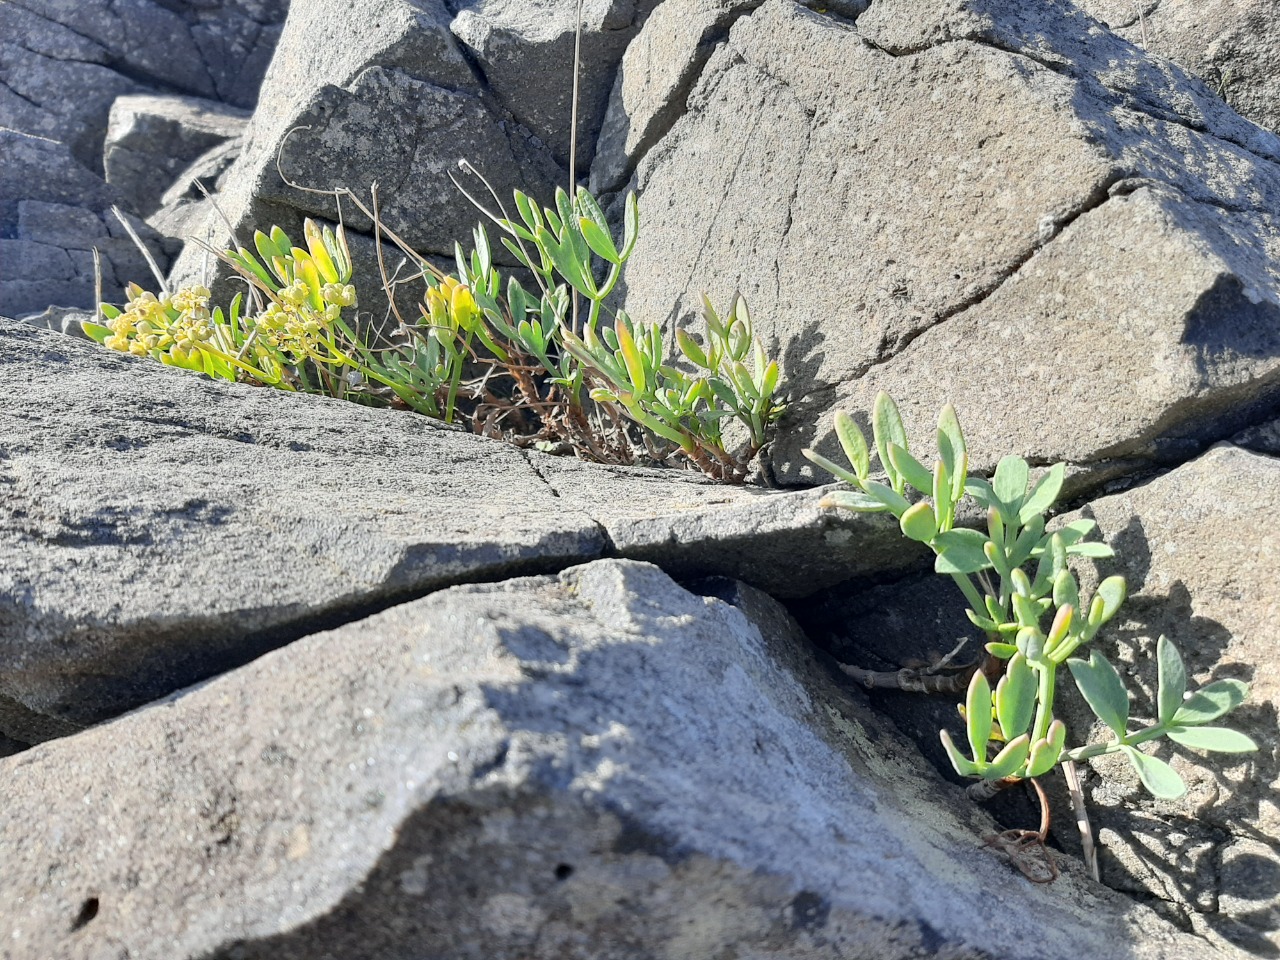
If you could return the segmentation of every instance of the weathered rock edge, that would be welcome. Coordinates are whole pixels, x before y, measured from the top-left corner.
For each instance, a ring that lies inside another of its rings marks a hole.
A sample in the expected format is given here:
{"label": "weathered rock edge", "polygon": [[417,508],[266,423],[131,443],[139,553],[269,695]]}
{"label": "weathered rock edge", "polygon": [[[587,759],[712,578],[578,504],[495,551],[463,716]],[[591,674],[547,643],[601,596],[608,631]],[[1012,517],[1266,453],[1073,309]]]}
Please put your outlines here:
{"label": "weathered rock edge", "polygon": [[748,953],[760,957],[1142,957],[1205,956],[1205,944],[1069,871],[1052,889],[1031,885],[978,843],[992,825],[924,768],[909,746],[833,685],[768,598],[750,598],[766,631],[723,601],[690,595],[649,564],[606,560],[550,577],[455,588],[295,643],[227,676],[94,730],[3,761],[8,815],[0,825],[3,957],[221,957],[272,960],[375,957],[682,958]]}
{"label": "weathered rock edge", "polygon": [[0,324],[0,378],[7,384],[0,419],[0,733],[30,743],[106,719],[302,636],[447,585],[558,569],[594,558],[618,554],[660,562],[679,575],[722,574],[741,578],[780,596],[796,595],[874,570],[909,568],[925,559],[904,546],[892,520],[831,515],[817,507],[820,491],[784,494],[710,484],[684,471],[618,471],[526,452],[405,413],[209,380],[20,324]]}

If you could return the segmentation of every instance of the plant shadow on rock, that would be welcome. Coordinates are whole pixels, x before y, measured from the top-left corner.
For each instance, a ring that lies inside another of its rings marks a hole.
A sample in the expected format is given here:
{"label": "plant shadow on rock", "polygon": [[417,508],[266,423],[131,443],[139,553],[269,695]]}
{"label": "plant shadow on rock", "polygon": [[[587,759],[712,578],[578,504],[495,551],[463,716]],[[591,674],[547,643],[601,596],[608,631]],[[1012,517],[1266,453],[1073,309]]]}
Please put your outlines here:
{"label": "plant shadow on rock", "polygon": [[[1280,925],[1268,903],[1278,886],[1266,878],[1280,874],[1280,863],[1248,852],[1235,861],[1234,897],[1263,902],[1250,913],[1219,913],[1222,850],[1236,839],[1252,840],[1277,853],[1277,841],[1257,829],[1270,788],[1280,774],[1275,735],[1277,717],[1274,705],[1248,701],[1234,714],[1236,726],[1252,734],[1264,750],[1231,759],[1238,772],[1229,777],[1215,760],[1162,739],[1155,754],[1168,762],[1179,756],[1193,766],[1206,806],[1191,816],[1146,794],[1123,762],[1106,764],[1101,774],[1084,763],[1079,767],[1095,835],[1105,830],[1100,859],[1104,883],[1148,904],[1184,929],[1190,929],[1189,910],[1224,937],[1259,956],[1280,956],[1269,937]],[[930,665],[952,650],[962,636],[968,641],[957,663],[973,661],[984,640],[966,618],[964,597],[948,579],[927,573],[885,583],[848,583],[790,604],[791,611],[818,648],[843,663],[878,671]],[[1252,681],[1255,669],[1235,659],[1223,664],[1233,633],[1216,620],[1195,615],[1192,594],[1180,579],[1154,594],[1148,584],[1153,557],[1141,520],[1135,516],[1120,532],[1101,531],[1117,552],[1115,559],[1096,562],[1096,580],[1117,573],[1125,575],[1131,592],[1121,616],[1092,643],[1116,659],[1134,694],[1134,715],[1153,716],[1157,683],[1156,638],[1164,634],[1178,646],[1197,685],[1224,678]],[[884,689],[868,691],[869,704],[916,744],[943,777],[959,785],[969,782],[955,774],[937,734],[945,726],[955,738],[965,735],[955,696],[929,696]],[[1077,858],[1082,850],[1065,783],[1060,774],[1041,778],[1054,811],[1051,844]],[[1040,814],[1029,790],[1012,788],[988,804],[993,817],[1008,827],[1030,827]],[[1073,684],[1060,684],[1058,712],[1072,730],[1085,733],[1097,722]]]}
{"label": "plant shadow on rock", "polygon": [[[1131,785],[1121,789],[1126,802],[1116,803],[1112,790],[1109,804],[1088,803],[1097,829],[1109,831],[1100,856],[1104,882],[1146,900],[1177,921],[1180,910],[1191,909],[1220,934],[1258,956],[1280,956],[1280,950],[1266,937],[1280,928],[1274,909],[1227,915],[1219,912],[1219,896],[1226,893],[1245,899],[1269,900],[1280,884],[1259,882],[1267,875],[1280,876],[1280,842],[1257,829],[1272,785],[1280,776],[1276,745],[1277,707],[1249,699],[1233,715],[1234,725],[1251,734],[1263,749],[1231,759],[1238,773],[1228,777],[1223,763],[1164,739],[1153,753],[1167,762],[1179,757],[1194,768],[1196,794],[1209,800],[1191,816],[1180,812],[1183,805],[1162,804]],[[1098,562],[1098,577],[1119,573],[1127,578],[1131,592],[1122,616],[1104,636],[1138,694],[1137,715],[1151,715],[1158,682],[1154,640],[1164,634],[1183,652],[1188,671],[1200,685],[1219,679],[1254,680],[1255,668],[1230,654],[1233,632],[1216,620],[1195,614],[1195,599],[1183,580],[1174,580],[1155,594],[1149,581],[1153,558],[1142,520],[1134,516],[1122,530],[1108,538],[1116,550],[1116,558]],[[1276,861],[1255,856],[1256,864],[1232,869],[1260,880],[1228,885],[1222,874],[1223,849],[1239,838],[1261,843],[1277,854]],[[1088,729],[1089,711],[1073,687],[1063,701],[1063,712],[1074,729]],[[1086,799],[1099,792],[1106,774],[1121,772],[1120,764],[1108,764],[1104,775],[1082,768]],[[1065,817],[1057,827],[1060,833],[1073,829]],[[1170,841],[1170,834],[1188,838],[1180,843]]]}

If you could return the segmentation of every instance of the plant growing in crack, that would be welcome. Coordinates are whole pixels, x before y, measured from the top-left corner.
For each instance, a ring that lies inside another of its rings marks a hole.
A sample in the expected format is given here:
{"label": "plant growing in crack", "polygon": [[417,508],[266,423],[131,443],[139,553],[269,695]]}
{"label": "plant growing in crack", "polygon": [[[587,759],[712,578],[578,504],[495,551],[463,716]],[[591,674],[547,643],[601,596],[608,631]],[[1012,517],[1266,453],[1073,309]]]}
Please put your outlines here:
{"label": "plant growing in crack", "polygon": [[[911,454],[899,410],[887,394],[878,395],[872,415],[873,441],[888,483],[871,479],[871,452],[864,435],[848,414],[835,415],[835,432],[850,465],[844,467],[808,450],[805,457],[853,487],[826,495],[823,505],[857,512],[892,513],[906,538],[928,545],[935,553],[935,572],[952,578],[967,599],[967,616],[987,637],[984,659],[970,668],[947,672],[956,651],[930,669],[878,673],[845,666],[845,671],[867,685],[923,692],[964,691],[965,750],[943,729],[939,738],[957,774],[978,780],[967,791],[974,800],[984,800],[1016,782],[1031,781],[1044,810],[1039,831],[1008,831],[993,839],[1032,880],[1053,880],[1057,870],[1042,849],[1048,828],[1048,806],[1036,779],[1063,765],[1111,753],[1123,753],[1153,796],[1170,799],[1183,795],[1186,786],[1168,763],[1138,748],[1162,737],[1192,749],[1229,753],[1256,751],[1257,745],[1243,733],[1214,724],[1246,699],[1247,684],[1224,678],[1189,693],[1186,668],[1174,644],[1162,635],[1156,645],[1158,680],[1154,720],[1132,722],[1130,696],[1118,672],[1097,649],[1075,657],[1117,613],[1127,597],[1123,576],[1108,577],[1086,598],[1068,562],[1074,557],[1103,558],[1114,555],[1107,544],[1085,540],[1097,524],[1085,518],[1048,530],[1046,520],[1062,489],[1066,466],[1057,463],[1032,484],[1028,463],[1015,455],[1002,458],[990,480],[969,476],[967,446],[953,407],[943,408],[937,425],[937,458],[931,470]],[[1066,725],[1053,714],[1059,674],[1064,664],[1090,709],[1112,734],[1108,740],[1072,747]],[[986,530],[956,528],[956,507],[966,495],[986,509]]]}

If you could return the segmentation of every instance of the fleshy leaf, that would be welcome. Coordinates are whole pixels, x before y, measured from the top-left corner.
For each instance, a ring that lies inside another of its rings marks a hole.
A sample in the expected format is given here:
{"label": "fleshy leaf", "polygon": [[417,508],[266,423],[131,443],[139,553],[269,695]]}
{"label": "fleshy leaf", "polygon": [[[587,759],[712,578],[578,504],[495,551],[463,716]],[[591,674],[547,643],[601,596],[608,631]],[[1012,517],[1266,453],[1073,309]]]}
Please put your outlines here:
{"label": "fleshy leaf", "polygon": [[974,674],[968,688],[965,711],[967,726],[967,734],[974,759],[981,764],[986,760],[986,749],[992,729],[992,697],[989,682],[982,671],[978,670]]}
{"label": "fleshy leaf", "polygon": [[1022,654],[1015,654],[1008,663],[1004,675],[997,684],[995,695],[996,716],[1005,739],[1010,740],[1027,731],[1035,706],[1037,683],[1035,672]]}
{"label": "fleshy leaf", "polygon": [[958,775],[970,777],[979,775],[978,765],[962,755],[954,743],[948,731],[943,728],[939,735],[944,748]]}
{"label": "fleshy leaf", "polygon": [[1006,514],[1006,520],[1012,522],[1017,516],[1022,506],[1029,479],[1029,469],[1026,461],[1019,457],[1011,455],[1003,458],[998,464],[992,480],[992,487],[996,496],[1003,505],[1009,508]]}
{"label": "fleshy leaf", "polygon": [[1019,513],[1019,521],[1025,526],[1033,517],[1044,514],[1055,502],[1061,490],[1065,475],[1065,464],[1059,462],[1041,477],[1023,503]]}
{"label": "fleshy leaf", "polygon": [[1067,661],[1068,666],[1077,685],[1093,712],[1121,739],[1125,736],[1129,712],[1129,698],[1122,681],[1112,665],[1095,650],[1091,654],[1089,662],[1074,658]]}
{"label": "fleshy leaf", "polygon": [[897,473],[909,484],[921,493],[927,496],[931,494],[933,485],[933,475],[903,447],[896,443],[889,443],[888,448],[889,456]]}
{"label": "fleshy leaf", "polygon": [[834,417],[834,424],[837,437],[856,475],[861,478],[866,478],[870,472],[870,459],[868,446],[861,430],[847,413],[837,412]]}
{"label": "fleshy leaf", "polygon": [[881,392],[876,397],[873,413],[873,434],[882,467],[889,476],[891,485],[896,491],[901,492],[902,481],[889,456],[889,444],[894,443],[908,450],[908,444],[900,413],[896,405],[887,393]]}
{"label": "fleshy leaf", "polygon": [[855,512],[885,512],[889,509],[878,500],[858,491],[837,490],[825,495],[819,503],[824,507],[834,507],[849,510]]}
{"label": "fleshy leaf", "polygon": [[1242,681],[1234,679],[1223,679],[1212,682],[1201,688],[1182,703],[1173,717],[1173,723],[1188,726],[1205,724],[1217,719],[1241,704],[1247,696],[1249,686]]}
{"label": "fleshy leaf", "polygon": [[1186,690],[1187,676],[1184,663],[1175,646],[1165,636],[1160,636],[1157,642],[1158,683],[1157,702],[1157,716],[1160,723],[1171,723],[1174,716],[1182,705]]}
{"label": "fleshy leaf", "polygon": [[1200,726],[1188,727],[1178,726],[1170,728],[1167,732],[1167,736],[1176,743],[1191,748],[1215,752],[1234,753],[1250,752],[1258,749],[1257,744],[1248,736],[1238,731],[1223,727]]}
{"label": "fleshy leaf", "polygon": [[957,529],[938,534],[933,545],[938,554],[935,564],[935,571],[941,574],[964,574],[977,572],[991,566],[983,550],[988,538],[979,531],[964,529]]}
{"label": "fleshy leaf", "polygon": [[1008,742],[982,773],[984,779],[1001,779],[1013,775],[1026,762],[1030,749],[1030,739],[1027,734],[1023,734]]}
{"label": "fleshy leaf", "polygon": [[1046,738],[1038,741],[1032,746],[1026,773],[1027,777],[1037,777],[1049,772],[1058,761],[1065,743],[1066,729],[1061,720],[1054,720],[1049,726]]}
{"label": "fleshy leaf", "polygon": [[921,502],[915,504],[902,514],[900,520],[900,527],[904,535],[909,539],[921,542],[929,542],[937,533],[937,520],[932,506],[927,502]]}
{"label": "fleshy leaf", "polygon": [[1186,786],[1172,767],[1158,758],[1145,754],[1130,746],[1124,746],[1120,748],[1136,770],[1144,786],[1156,797],[1162,799],[1177,799],[1186,793]]}

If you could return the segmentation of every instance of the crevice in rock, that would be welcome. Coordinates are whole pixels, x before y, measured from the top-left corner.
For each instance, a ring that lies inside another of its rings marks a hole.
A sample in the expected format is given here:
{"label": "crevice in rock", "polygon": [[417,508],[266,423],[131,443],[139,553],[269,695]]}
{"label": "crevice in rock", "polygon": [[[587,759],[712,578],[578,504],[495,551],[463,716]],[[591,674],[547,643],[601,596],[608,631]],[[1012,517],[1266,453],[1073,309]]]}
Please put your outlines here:
{"label": "crevice in rock", "polygon": [[[1127,91],[1109,86],[1102,81],[1083,76],[1063,64],[1002,43],[996,38],[988,36],[949,38],[938,42],[890,49],[861,34],[861,39],[866,46],[895,59],[908,59],[951,45],[968,44],[989,49],[1033,63],[1071,81],[1079,87],[1081,93],[1117,108],[1144,115],[1229,144],[1267,163],[1280,165],[1280,156],[1260,153],[1248,144],[1167,110],[1145,98],[1139,92]],[[1100,98],[1093,88],[1098,89],[1110,94],[1110,98]],[[1187,76],[1191,81],[1204,84],[1188,71]],[[1153,56],[1142,51],[1143,57]]]}

